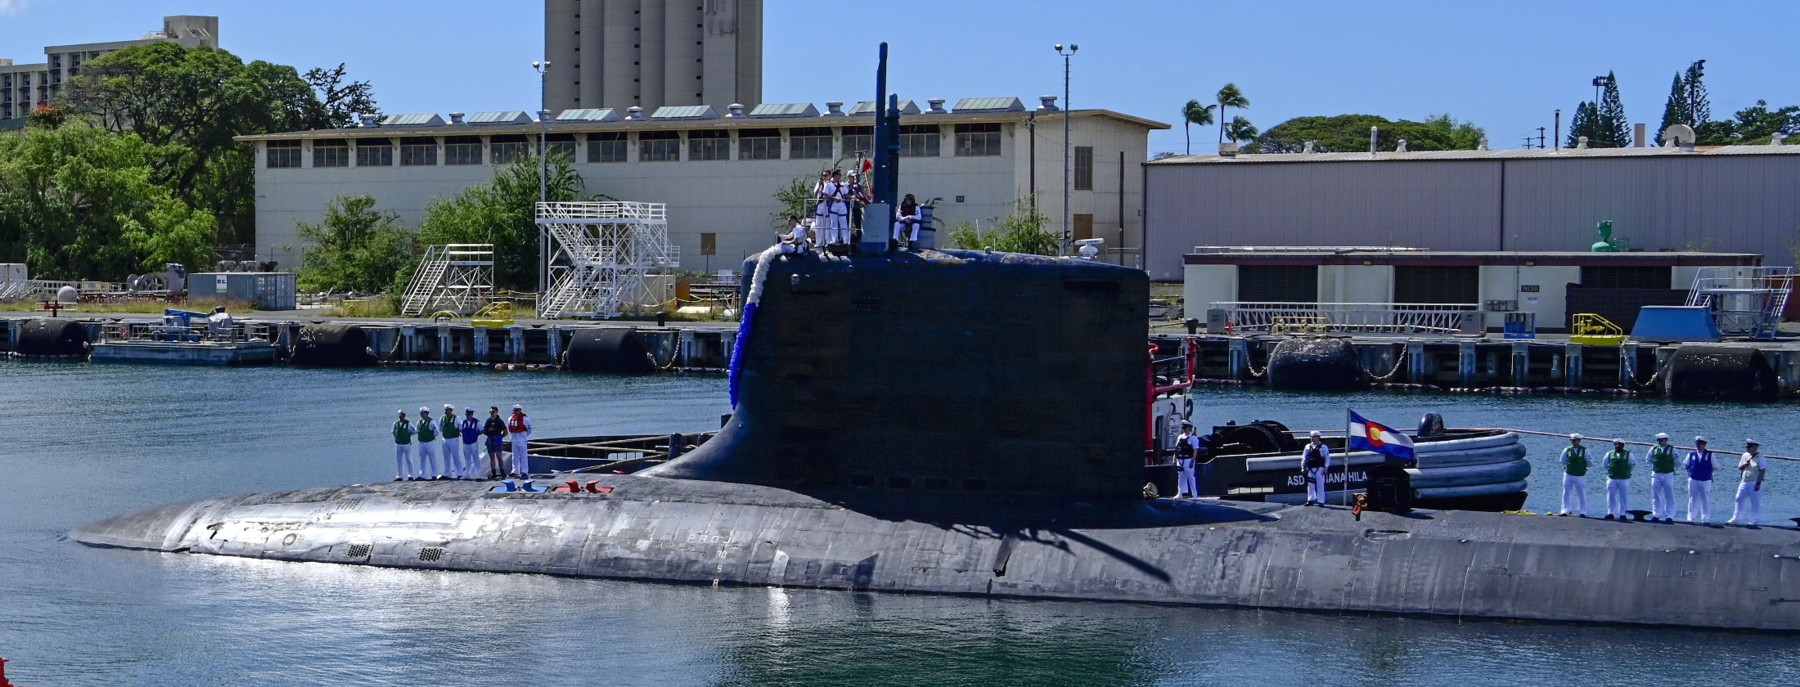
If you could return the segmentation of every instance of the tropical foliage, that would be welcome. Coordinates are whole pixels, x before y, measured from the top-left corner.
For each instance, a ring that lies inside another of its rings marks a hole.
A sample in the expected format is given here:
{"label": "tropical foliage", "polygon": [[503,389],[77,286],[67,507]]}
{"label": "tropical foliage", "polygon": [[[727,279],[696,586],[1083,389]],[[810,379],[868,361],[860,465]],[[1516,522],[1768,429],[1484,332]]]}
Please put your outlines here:
{"label": "tropical foliage", "polygon": [[[469,187],[449,199],[435,199],[428,206],[419,228],[418,246],[455,243],[489,243],[495,246],[495,281],[499,288],[529,291],[537,289],[538,267],[538,231],[535,221],[535,208],[539,198],[539,159],[532,155],[498,169],[490,182]],[[546,181],[548,199],[552,202],[573,201],[583,196],[584,181],[565,158],[552,158]],[[410,266],[396,282],[402,288],[413,273]]]}
{"label": "tropical foliage", "polygon": [[1248,152],[1269,153],[1300,153],[1308,141],[1313,141],[1315,152],[1355,152],[1369,150],[1371,126],[1378,128],[1377,150],[1393,151],[1400,140],[1406,140],[1411,151],[1431,150],[1474,149],[1485,135],[1482,129],[1469,122],[1458,122],[1450,114],[1437,115],[1422,122],[1403,120],[1390,120],[1376,115],[1361,114],[1297,117],[1264,130],[1247,148]]}
{"label": "tropical foliage", "polygon": [[951,228],[947,237],[952,246],[968,249],[985,249],[1006,252],[1046,255],[1057,255],[1061,253],[1061,241],[1057,234],[1045,229],[1048,219],[1027,197],[1015,201],[1015,211],[997,221],[992,228],[985,231],[970,222],[960,222]]}
{"label": "tropical foliage", "polygon": [[410,276],[415,258],[413,237],[392,212],[375,210],[375,200],[367,195],[339,197],[329,204],[322,222],[318,224],[303,223],[297,224],[297,234],[314,245],[304,255],[297,277],[301,288],[310,291],[353,291],[371,293],[390,288],[398,275]]}

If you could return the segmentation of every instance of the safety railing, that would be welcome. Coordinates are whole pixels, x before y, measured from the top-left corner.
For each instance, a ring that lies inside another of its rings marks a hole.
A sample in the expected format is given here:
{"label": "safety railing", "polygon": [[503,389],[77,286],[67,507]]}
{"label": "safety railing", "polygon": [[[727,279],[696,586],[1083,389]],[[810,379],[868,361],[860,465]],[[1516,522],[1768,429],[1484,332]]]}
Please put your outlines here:
{"label": "safety railing", "polygon": [[1215,302],[1210,305],[1208,313],[1208,332],[1216,333],[1408,335],[1419,334],[1478,335],[1484,330],[1483,314],[1478,304],[1351,303],[1250,302]]}

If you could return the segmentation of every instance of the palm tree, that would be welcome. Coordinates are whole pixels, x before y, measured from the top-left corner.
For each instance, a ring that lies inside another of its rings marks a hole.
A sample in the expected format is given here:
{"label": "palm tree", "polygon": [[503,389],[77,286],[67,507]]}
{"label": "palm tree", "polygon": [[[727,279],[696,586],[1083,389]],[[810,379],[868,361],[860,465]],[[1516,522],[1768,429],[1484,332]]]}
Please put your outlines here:
{"label": "palm tree", "polygon": [[1227,140],[1235,142],[1246,142],[1255,139],[1259,133],[1258,129],[1248,120],[1240,116],[1234,116],[1226,127],[1225,136]]}
{"label": "palm tree", "polygon": [[1215,105],[1203,105],[1197,100],[1190,100],[1182,107],[1182,116],[1184,123],[1184,133],[1187,137],[1187,154],[1191,155],[1191,140],[1190,125],[1211,125],[1214,121],[1214,112]]}
{"label": "palm tree", "polygon": [[1242,109],[1247,109],[1251,103],[1234,83],[1227,83],[1218,92],[1216,96],[1218,109],[1218,121],[1220,125],[1220,143],[1226,142],[1224,111],[1230,107],[1236,107]]}

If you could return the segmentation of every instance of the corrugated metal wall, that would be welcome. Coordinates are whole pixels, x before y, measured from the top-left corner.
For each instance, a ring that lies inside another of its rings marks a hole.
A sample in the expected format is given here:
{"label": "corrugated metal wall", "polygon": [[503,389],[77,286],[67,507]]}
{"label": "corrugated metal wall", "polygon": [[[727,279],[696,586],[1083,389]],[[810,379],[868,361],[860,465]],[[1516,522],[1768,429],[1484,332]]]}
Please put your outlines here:
{"label": "corrugated metal wall", "polygon": [[1794,264],[1793,247],[1800,238],[1800,155],[1694,155],[1605,158],[1268,163],[1147,164],[1146,169],[1147,266],[1154,280],[1180,280],[1182,256],[1198,245],[1318,245],[1405,246],[1439,250],[1586,250],[1597,238],[1593,228],[1598,220],[1613,219],[1617,236],[1644,250],[1699,249],[1763,254],[1771,265]]}

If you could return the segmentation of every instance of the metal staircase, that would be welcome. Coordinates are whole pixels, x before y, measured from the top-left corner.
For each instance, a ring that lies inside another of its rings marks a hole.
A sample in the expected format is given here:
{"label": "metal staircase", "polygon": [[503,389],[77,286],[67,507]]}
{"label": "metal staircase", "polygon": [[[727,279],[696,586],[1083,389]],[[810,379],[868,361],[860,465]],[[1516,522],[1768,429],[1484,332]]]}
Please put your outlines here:
{"label": "metal staircase", "polygon": [[1795,274],[1794,267],[1704,267],[1698,269],[1686,305],[1707,308],[1712,311],[1720,334],[1762,339],[1774,338],[1792,290]]}
{"label": "metal staircase", "polygon": [[439,244],[428,246],[404,294],[401,311],[403,316],[416,317],[425,313],[445,310],[469,315],[494,299],[494,252],[492,244]]}
{"label": "metal staircase", "polygon": [[619,316],[630,305],[662,301],[661,295],[651,293],[646,280],[650,276],[679,266],[679,248],[669,242],[665,206],[660,203],[618,202],[571,202],[567,203],[539,203],[537,211],[542,262],[538,316],[546,318],[569,316],[608,318]]}

